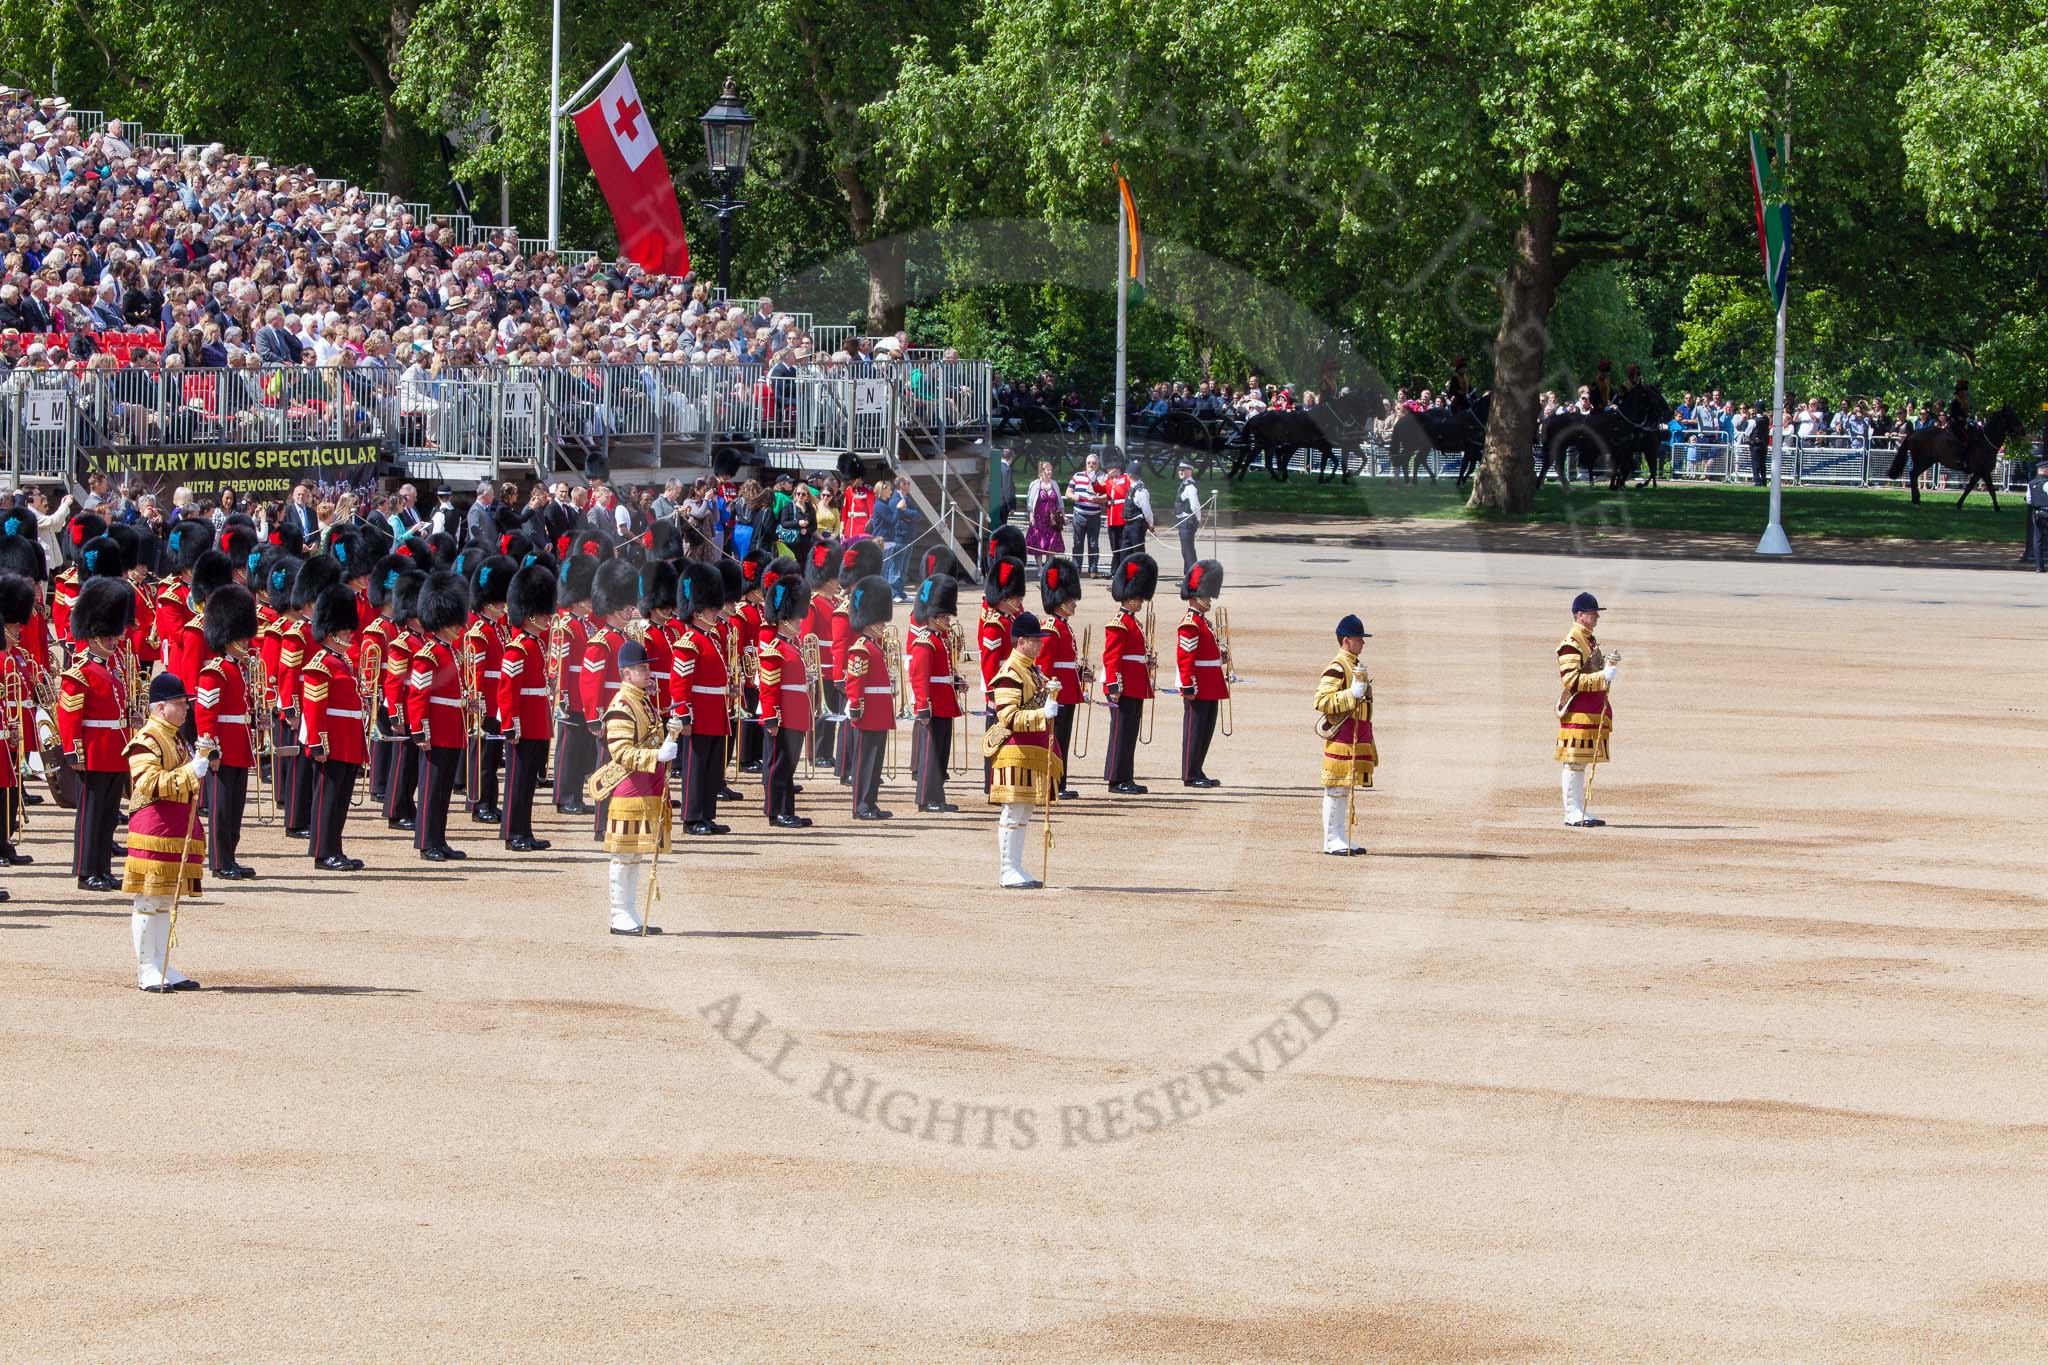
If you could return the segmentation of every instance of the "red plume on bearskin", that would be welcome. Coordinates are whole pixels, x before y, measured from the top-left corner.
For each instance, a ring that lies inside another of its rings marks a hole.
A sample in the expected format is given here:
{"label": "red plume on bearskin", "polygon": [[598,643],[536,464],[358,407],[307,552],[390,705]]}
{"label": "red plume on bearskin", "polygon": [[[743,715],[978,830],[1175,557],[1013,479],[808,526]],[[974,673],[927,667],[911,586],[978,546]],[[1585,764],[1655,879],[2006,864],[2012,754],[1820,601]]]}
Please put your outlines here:
{"label": "red plume on bearskin", "polygon": [[1010,598],[1022,598],[1028,586],[1028,573],[1021,559],[1005,557],[991,561],[986,567],[984,574],[984,599],[990,606]]}
{"label": "red plume on bearskin", "polygon": [[1082,593],[1080,572],[1076,563],[1070,558],[1056,556],[1047,558],[1042,568],[1040,584],[1042,604],[1048,615],[1067,603],[1080,601]]}
{"label": "red plume on bearskin", "polygon": [[1221,594],[1224,582],[1224,569],[1218,560],[1204,559],[1196,562],[1189,570],[1182,585],[1181,594],[1183,598],[1203,597],[1213,599]]}
{"label": "red plume on bearskin", "polygon": [[1156,592],[1158,576],[1158,565],[1151,555],[1140,552],[1129,556],[1117,567],[1110,580],[1110,593],[1117,602],[1141,602],[1151,600]]}

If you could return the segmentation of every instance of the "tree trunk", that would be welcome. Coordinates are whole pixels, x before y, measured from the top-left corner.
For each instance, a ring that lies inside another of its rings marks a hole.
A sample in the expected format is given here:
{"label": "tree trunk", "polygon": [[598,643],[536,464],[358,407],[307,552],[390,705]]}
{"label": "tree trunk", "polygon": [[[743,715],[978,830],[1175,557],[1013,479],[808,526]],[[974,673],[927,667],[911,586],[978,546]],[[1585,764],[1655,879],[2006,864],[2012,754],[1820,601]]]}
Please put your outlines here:
{"label": "tree trunk", "polygon": [[867,319],[870,335],[886,336],[903,329],[906,311],[906,252],[902,238],[893,235],[876,241],[862,242],[858,248],[868,267],[869,277]]}
{"label": "tree trunk", "polygon": [[396,0],[380,33],[370,40],[353,31],[344,34],[345,42],[365,71],[382,102],[378,157],[378,188],[407,201],[426,198],[420,191],[435,179],[429,169],[436,152],[431,139],[418,129],[397,103],[398,89],[393,73],[401,62],[406,39],[418,8],[418,0]]}
{"label": "tree trunk", "polygon": [[1523,191],[1524,218],[1515,236],[1515,256],[1504,294],[1494,360],[1494,385],[1482,461],[1468,506],[1520,516],[1527,513],[1533,503],[1535,476],[1531,452],[1535,431],[1536,411],[1547,348],[1547,328],[1558,285],[1556,242],[1559,226],[1559,186],[1555,173],[1539,170],[1525,173]]}

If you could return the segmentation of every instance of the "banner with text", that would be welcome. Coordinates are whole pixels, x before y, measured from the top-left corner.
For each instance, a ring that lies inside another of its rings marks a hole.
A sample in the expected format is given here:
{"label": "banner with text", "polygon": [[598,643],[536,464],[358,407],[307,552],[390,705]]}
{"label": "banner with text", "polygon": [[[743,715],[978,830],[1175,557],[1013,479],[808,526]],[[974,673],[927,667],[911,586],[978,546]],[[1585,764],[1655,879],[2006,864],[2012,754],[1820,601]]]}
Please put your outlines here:
{"label": "banner with text", "polygon": [[198,498],[216,498],[227,488],[260,501],[281,500],[299,482],[367,489],[397,470],[389,468],[376,441],[340,441],[323,443],[188,445],[110,448],[89,446],[82,451],[83,475],[106,473],[112,480],[165,500],[181,485]]}

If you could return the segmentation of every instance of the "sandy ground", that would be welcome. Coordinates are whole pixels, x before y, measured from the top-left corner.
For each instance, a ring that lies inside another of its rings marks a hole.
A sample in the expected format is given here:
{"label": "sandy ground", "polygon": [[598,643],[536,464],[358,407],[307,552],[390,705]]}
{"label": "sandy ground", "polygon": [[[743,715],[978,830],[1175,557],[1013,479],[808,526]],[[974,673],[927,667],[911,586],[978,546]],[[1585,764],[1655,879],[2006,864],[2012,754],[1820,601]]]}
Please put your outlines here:
{"label": "sandy ground", "polygon": [[[176,960],[209,989],[166,999],[133,990],[125,905],[71,892],[59,822],[44,807],[0,918],[6,1112],[0,1143],[0,1336],[15,1357],[1313,1360],[2022,1357],[2048,1341],[2048,975],[2037,805],[2048,747],[2044,592],[2031,575],[1225,543],[1244,688],[1208,794],[1171,780],[1181,721],[1171,701],[1140,764],[1152,796],[1113,802],[1093,776],[1058,823],[1049,892],[994,892],[992,817],[982,809],[856,827],[829,781],[804,800],[819,829],[775,839],[747,812],[728,839],[690,842],[666,873],[660,940],[605,936],[601,856],[560,822],[555,853],[517,861],[476,837],[461,869],[423,866],[393,834],[356,837],[363,875],[317,875],[272,832],[255,839],[262,881],[210,893],[185,916]],[[1360,815],[1368,859],[1319,856],[1308,693],[1341,610],[1367,617],[1385,766]],[[1625,649],[1615,756],[1594,787],[1605,831],[1561,828],[1552,746],[1553,646],[1579,587],[1610,601],[1602,638]]]}

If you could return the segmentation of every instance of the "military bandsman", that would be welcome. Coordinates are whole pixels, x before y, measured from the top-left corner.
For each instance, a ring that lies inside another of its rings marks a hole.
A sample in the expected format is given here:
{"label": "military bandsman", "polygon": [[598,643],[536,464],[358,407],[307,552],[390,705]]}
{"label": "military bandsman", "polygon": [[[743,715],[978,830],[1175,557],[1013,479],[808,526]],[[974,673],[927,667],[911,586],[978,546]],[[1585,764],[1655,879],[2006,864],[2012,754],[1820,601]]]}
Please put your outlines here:
{"label": "military bandsman", "polygon": [[337,583],[324,587],[312,604],[310,635],[315,650],[300,673],[299,743],[312,770],[310,852],[317,868],[329,871],[360,871],[363,862],[347,856],[342,843],[351,794],[367,756],[363,698],[346,654],[359,621],[355,593]]}
{"label": "military bandsman", "polygon": [[1150,604],[1157,587],[1158,563],[1142,550],[1118,560],[1111,569],[1109,588],[1118,609],[1105,629],[1102,673],[1105,699],[1112,708],[1104,777],[1111,793],[1142,796],[1149,790],[1135,781],[1135,753],[1141,737],[1145,704],[1154,698],[1156,661],[1149,629]]}
{"label": "military bandsman", "polygon": [[1353,613],[1342,618],[1336,626],[1338,652],[1319,677],[1313,703],[1317,714],[1316,730],[1323,743],[1321,782],[1323,793],[1323,853],[1340,856],[1366,853],[1349,838],[1358,787],[1371,788],[1377,755],[1372,726],[1373,691],[1369,674],[1360,657],[1366,635],[1361,619]]}
{"label": "military bandsman", "polygon": [[407,698],[415,655],[427,641],[418,621],[419,598],[429,575],[417,569],[407,569],[392,590],[390,608],[394,628],[383,654],[381,677],[358,676],[367,689],[372,709],[381,700],[384,723],[382,733],[391,743],[392,752],[388,762],[383,812],[388,828],[417,833],[421,753]]}
{"label": "military bandsman", "polygon": [[813,764],[836,767],[838,723],[844,712],[844,699],[837,659],[831,647],[832,627],[840,602],[840,557],[835,546],[822,541],[813,547],[804,578],[811,591],[811,606],[799,634],[800,643],[808,641],[819,657],[823,714],[815,718],[811,738]]}
{"label": "military bandsman", "polygon": [[731,828],[716,821],[718,794],[722,788],[727,732],[729,682],[718,616],[723,603],[723,582],[717,570],[707,563],[685,563],[678,582],[677,611],[688,625],[672,661],[673,715],[680,719],[688,751],[682,758],[681,806],[685,832],[694,835],[728,834]]}
{"label": "military bandsman", "polygon": [[1184,703],[1182,778],[1184,785],[1195,788],[1214,788],[1222,784],[1205,773],[1206,758],[1216,729],[1221,703],[1230,696],[1226,660],[1208,614],[1223,585],[1223,567],[1215,560],[1199,560],[1187,573],[1181,589],[1188,606],[1176,633],[1176,653],[1180,690]]}
{"label": "military bandsman", "polygon": [[189,698],[182,682],[171,672],[154,677],[148,691],[149,717],[124,748],[135,807],[130,819],[122,891],[133,896],[131,922],[139,988],[154,993],[199,989],[199,983],[170,968],[171,912],[178,898],[201,890],[201,868],[206,854],[205,831],[198,817],[197,801],[210,769],[210,746],[203,744],[194,754],[178,735],[187,718]]}
{"label": "military bandsman", "polygon": [[125,753],[129,732],[124,688],[111,657],[132,626],[136,595],[124,577],[90,578],[77,592],[67,625],[80,648],[60,681],[58,723],[60,742],[80,780],[72,866],[79,890],[102,892],[118,890],[122,882],[111,873],[122,802],[130,770]]}
{"label": "military bandsman", "polygon": [[813,689],[817,681],[810,676],[799,631],[808,617],[812,595],[802,578],[792,572],[772,577],[764,594],[764,619],[771,633],[759,649],[759,712],[764,737],[763,810],[772,828],[808,828],[812,821],[795,813],[797,763],[813,724]]}
{"label": "military bandsman", "polygon": [[1036,665],[1045,633],[1036,616],[1020,612],[1011,624],[1012,652],[990,688],[995,713],[983,740],[983,753],[992,763],[994,776],[988,799],[999,808],[998,825],[999,885],[1006,889],[1036,889],[1044,884],[1026,871],[1023,860],[1032,807],[1042,804],[1048,821],[1056,789],[1064,782],[1063,762],[1052,741],[1052,731],[1061,707],[1049,683]]}
{"label": "military bandsman", "polygon": [[596,764],[595,726],[598,716],[584,712],[582,678],[588,635],[590,604],[598,563],[592,555],[577,554],[563,562],[560,572],[557,617],[551,630],[557,700],[553,802],[560,814],[587,815],[594,813],[583,800],[584,783]]}
{"label": "military bandsman", "polygon": [[[860,633],[851,621],[851,606],[854,587],[867,578],[881,573],[883,558],[878,542],[864,539],[847,544],[841,553],[840,580],[845,589],[833,609],[830,637],[834,674],[840,680],[844,704],[839,708],[843,718],[838,724],[841,731],[858,727],[854,719],[857,692],[846,673],[849,652]],[[851,756],[858,739],[843,732],[835,743],[835,773],[842,785],[852,785]]]}
{"label": "military bandsman", "polygon": [[473,823],[500,825],[499,787],[505,747],[500,699],[503,659],[506,642],[506,599],[515,566],[507,556],[489,554],[476,565],[470,577],[472,614],[461,643],[466,701],[481,709],[481,723],[466,750],[467,775],[465,798]]}
{"label": "military bandsman", "polygon": [[602,843],[610,858],[610,932],[616,936],[661,933],[646,921],[645,879],[659,871],[649,865],[670,849],[671,810],[667,794],[666,767],[679,753],[674,721],[666,733],[647,691],[652,678],[643,646],[625,638],[615,663],[620,679],[602,714],[607,761],[594,776],[594,793],[607,813]]}
{"label": "military bandsman", "polygon": [[499,712],[503,719],[508,765],[501,834],[509,852],[534,852],[549,849],[550,841],[535,838],[532,823],[533,803],[540,779],[546,768],[552,722],[549,706],[547,639],[556,606],[558,584],[552,570],[540,563],[520,569],[513,577],[507,595],[507,620],[511,631],[501,665]]}
{"label": "military bandsman", "polygon": [[414,845],[423,860],[439,862],[465,859],[467,854],[448,845],[447,828],[457,768],[468,746],[471,711],[466,699],[459,658],[460,641],[470,614],[469,590],[460,575],[451,570],[437,570],[428,575],[418,594],[417,619],[423,638],[411,657],[406,692],[407,727],[419,749],[419,787]]}
{"label": "military bandsman", "polygon": [[[1038,665],[1061,706],[1054,730],[1054,743],[1063,763],[1063,773],[1071,770],[1065,766],[1072,753],[1072,735],[1077,714],[1086,701],[1079,648],[1070,623],[1081,597],[1081,580],[1078,566],[1071,558],[1049,557],[1042,566],[1040,586],[1044,615],[1039,619],[1045,633],[1038,655]],[[1080,795],[1064,782],[1058,799],[1071,801]]]}
{"label": "military bandsman", "polygon": [[946,800],[945,787],[956,726],[965,724],[959,663],[952,656],[952,636],[958,611],[958,583],[951,575],[936,571],[922,581],[912,608],[905,663],[913,700],[912,770],[918,810],[927,813],[954,813],[960,808]]}
{"label": "military bandsman", "polygon": [[0,699],[4,699],[4,716],[0,716],[0,777],[0,866],[33,864],[34,858],[18,849],[19,835],[26,825],[26,793],[22,788],[26,754],[38,751],[35,714],[39,671],[22,644],[24,631],[35,613],[36,585],[20,573],[0,571],[0,626],[4,626],[4,649],[0,649]]}
{"label": "military bandsman", "polygon": [[239,863],[237,856],[246,807],[248,785],[255,758],[252,730],[252,701],[262,683],[251,649],[258,627],[254,600],[247,588],[231,582],[209,590],[203,604],[205,658],[198,668],[196,690],[196,729],[199,740],[215,748],[205,786],[206,808],[212,825],[206,866],[220,880],[243,880],[256,876],[254,869]]}
{"label": "military bandsman", "polygon": [[1603,826],[1605,822],[1588,814],[1592,765],[1608,761],[1612,726],[1611,689],[1620,662],[1619,653],[1603,653],[1594,634],[1602,608],[1592,594],[1581,592],[1572,602],[1573,627],[1556,649],[1561,691],[1557,708],[1558,726],[1555,757],[1562,766],[1562,790],[1566,826],[1578,828]]}

